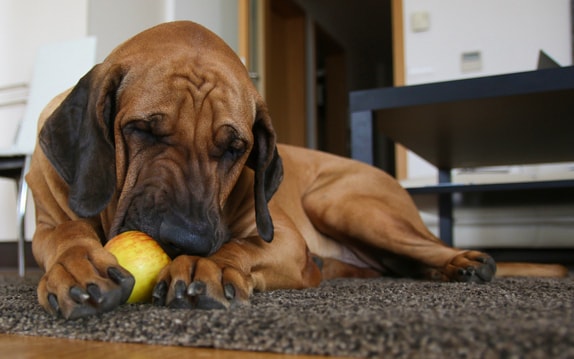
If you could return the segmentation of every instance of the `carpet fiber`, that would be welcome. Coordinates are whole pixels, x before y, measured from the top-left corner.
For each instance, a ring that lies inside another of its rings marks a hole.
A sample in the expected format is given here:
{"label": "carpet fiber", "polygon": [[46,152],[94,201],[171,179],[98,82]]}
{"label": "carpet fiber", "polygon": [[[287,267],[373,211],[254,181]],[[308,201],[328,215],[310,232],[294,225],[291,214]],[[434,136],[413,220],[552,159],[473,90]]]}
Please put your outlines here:
{"label": "carpet fiber", "polygon": [[336,280],[323,283],[319,288],[258,293],[252,298],[251,305],[227,310],[175,310],[144,305],[124,305],[112,312],[100,316],[72,321],[66,321],[49,316],[36,304],[35,281],[0,278],[0,332],[19,334],[105,341],[128,342],[304,354],[365,357],[404,358],[422,357],[497,358],[574,358],[574,279],[572,275],[566,279],[497,279],[488,285],[422,282],[402,279]]}

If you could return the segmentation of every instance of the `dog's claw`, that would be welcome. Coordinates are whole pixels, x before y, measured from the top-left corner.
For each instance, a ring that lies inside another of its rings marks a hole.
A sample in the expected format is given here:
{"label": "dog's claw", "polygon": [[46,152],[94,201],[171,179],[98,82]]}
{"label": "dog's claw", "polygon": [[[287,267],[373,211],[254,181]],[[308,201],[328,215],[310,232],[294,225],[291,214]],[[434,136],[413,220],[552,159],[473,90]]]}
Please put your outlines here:
{"label": "dog's claw", "polygon": [[60,305],[59,307],[57,296],[51,293],[49,293],[47,298],[49,303],[53,310],[54,310],[55,314],[59,314],[60,312]]}
{"label": "dog's claw", "polygon": [[[226,305],[211,297],[207,293],[207,285],[202,281],[197,280],[191,283],[187,289],[187,293],[191,298],[194,304],[194,307],[198,309],[225,309]],[[224,294],[227,296],[228,292]],[[223,291],[225,292],[225,286]]]}
{"label": "dog's claw", "polygon": [[226,298],[226,299],[230,300],[230,301],[234,299],[236,295],[236,291],[234,286],[230,283],[228,283],[224,285],[224,294]]}
{"label": "dog's claw", "polygon": [[89,284],[86,288],[87,292],[88,293],[90,298],[94,304],[99,305],[103,302],[104,298],[103,297],[100,289],[97,285],[93,284]]}
{"label": "dog's claw", "polygon": [[246,302],[250,293],[249,279],[244,273],[233,267],[227,267],[209,258],[183,255],[176,258],[160,273],[153,295],[155,305],[165,305],[171,308],[202,309],[226,309]]}
{"label": "dog's claw", "polygon": [[484,264],[484,265],[478,268],[477,268],[476,272],[479,277],[484,281],[489,281],[495,276],[496,270],[496,263],[492,257],[486,256],[485,257],[481,257],[479,258],[480,262]]}
{"label": "dog's claw", "polygon": [[122,290],[121,303],[126,302],[130,295],[132,291],[135,284],[135,278],[131,275],[129,273],[125,274],[119,269],[115,267],[111,267],[107,269],[108,276],[117,284],[118,284]]}
{"label": "dog's claw", "polygon": [[154,288],[152,295],[152,304],[153,304],[157,306],[164,306],[165,304],[166,298],[168,291],[168,286],[167,282],[162,280],[162,281],[158,282]]}
{"label": "dog's claw", "polygon": [[178,280],[175,284],[173,290],[173,294],[174,298],[169,302],[169,307],[177,309],[192,308],[192,304],[186,294],[187,290],[187,286],[183,280]]}
{"label": "dog's claw", "polygon": [[132,278],[128,277],[125,276],[119,269],[114,267],[110,267],[107,271],[109,277],[116,283],[120,285],[121,285],[132,280]]}
{"label": "dog's claw", "polygon": [[82,304],[89,300],[90,298],[90,294],[86,293],[83,289],[77,286],[74,286],[70,289],[69,293],[71,298],[76,302]]}
{"label": "dog's claw", "polygon": [[180,280],[175,283],[174,290],[174,294],[176,299],[180,300],[184,298],[185,296],[186,290],[186,286],[185,282]]}
{"label": "dog's claw", "polygon": [[[40,280],[37,291],[40,304],[50,313],[68,319],[72,319],[104,313],[112,310],[126,302],[132,291],[135,281],[134,277],[126,270],[119,266],[114,256],[103,248],[98,248],[92,251],[81,246],[71,248],[62,255],[57,264],[47,271]],[[93,270],[87,273],[82,272],[74,273],[68,269],[86,265]]]}
{"label": "dog's claw", "polygon": [[491,281],[496,272],[496,262],[490,257],[482,253],[474,251],[466,251],[461,253],[452,259],[444,274],[446,275],[446,279],[462,282],[484,283]]}
{"label": "dog's claw", "polygon": [[206,284],[203,282],[199,281],[195,281],[191,283],[187,289],[187,294],[190,296],[196,296],[204,294],[206,289]]}
{"label": "dog's claw", "polygon": [[62,316],[67,319],[74,319],[93,315],[106,312],[112,310],[120,304],[125,302],[130,295],[133,285],[133,281],[124,277],[122,285],[105,292],[97,285],[93,283],[88,284],[85,289],[77,285],[72,286],[69,291],[69,297],[78,304],[71,306],[67,306],[63,308],[60,304],[57,297],[53,294],[48,294],[48,302],[54,313]]}
{"label": "dog's claw", "polygon": [[458,280],[462,282],[482,282],[481,278],[477,277],[476,270],[474,267],[467,267],[465,268],[459,268],[457,271],[458,276]]}

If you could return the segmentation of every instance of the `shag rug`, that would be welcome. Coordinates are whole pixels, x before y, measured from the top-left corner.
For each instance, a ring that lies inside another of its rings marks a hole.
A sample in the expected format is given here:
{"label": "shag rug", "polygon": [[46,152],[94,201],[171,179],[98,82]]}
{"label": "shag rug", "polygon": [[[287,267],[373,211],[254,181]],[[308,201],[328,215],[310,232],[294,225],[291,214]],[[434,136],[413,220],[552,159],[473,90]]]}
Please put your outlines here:
{"label": "shag rug", "polygon": [[141,343],[285,353],[360,357],[415,358],[574,358],[574,279],[572,275],[565,279],[533,279],[515,278],[497,279],[486,285],[458,283],[438,283],[399,279],[349,279],[329,281],[314,289],[277,291],[254,294],[250,305],[229,310],[176,310],[144,304],[122,306],[115,311],[94,317],[70,321],[52,317],[41,309],[36,300],[36,279],[0,278],[0,333],[6,333],[103,341]]}

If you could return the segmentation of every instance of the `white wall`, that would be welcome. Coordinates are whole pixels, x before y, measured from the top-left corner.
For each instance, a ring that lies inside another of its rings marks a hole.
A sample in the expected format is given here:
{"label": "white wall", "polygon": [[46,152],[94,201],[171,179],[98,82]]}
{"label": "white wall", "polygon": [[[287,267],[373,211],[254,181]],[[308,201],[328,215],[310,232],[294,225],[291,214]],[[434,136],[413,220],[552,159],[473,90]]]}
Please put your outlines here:
{"label": "white wall", "polygon": [[174,10],[167,13],[172,15],[168,20],[189,20],[197,22],[214,32],[224,39],[229,46],[237,52],[238,50],[238,0],[167,0],[167,6]]}
{"label": "white wall", "polygon": [[165,21],[166,17],[165,10],[165,1],[161,0],[88,0],[88,34],[96,36],[98,40],[96,56],[96,61],[100,62],[118,45],[132,36],[145,29]]}
{"label": "white wall", "polygon": [[167,21],[182,20],[191,20],[199,23],[208,28],[220,36],[236,51],[238,46],[238,0],[88,0],[89,5],[88,18],[88,34],[98,37],[97,62],[101,61],[119,44],[136,34],[145,29]]}
{"label": "white wall", "polygon": [[[0,8],[0,87],[21,83],[28,83],[31,79],[33,66],[36,54],[40,46],[48,43],[76,39],[86,35],[87,27],[87,0],[52,0],[48,1],[26,0],[1,0]],[[22,114],[24,106],[0,107],[0,147],[9,147],[15,135],[18,121]]]}
{"label": "white wall", "polygon": [[[572,65],[572,37],[570,0],[403,0],[406,81],[407,85],[536,70],[539,50],[543,50],[563,66]],[[503,206],[483,208],[456,208],[454,234],[457,246],[468,248],[485,246],[496,247],[528,246],[533,247],[570,247],[574,231],[572,206],[547,206],[539,204],[528,208]],[[557,165],[509,166],[469,173],[453,172],[453,181],[463,183],[473,183],[543,180],[574,178],[574,164],[567,163]],[[408,186],[436,183],[437,172],[434,167],[410,152],[408,158],[408,180],[403,183]],[[436,203],[422,195],[416,199],[426,224],[437,234]],[[473,70],[465,71],[462,66],[462,53],[480,51],[480,65]],[[421,31],[413,31],[413,14],[428,15],[428,29]]]}
{"label": "white wall", "polygon": [[[572,65],[570,7],[569,0],[434,0],[404,0],[404,20],[406,75],[406,82],[410,85],[414,84],[532,70],[536,69],[539,49],[544,50],[562,65]],[[461,68],[461,55],[466,52],[480,51],[482,59],[482,69],[475,71],[463,72]],[[419,11],[429,13],[430,26],[427,31],[415,32],[411,30],[412,21],[411,16]]]}
{"label": "white wall", "polygon": [[[403,0],[406,84],[409,85],[532,70],[536,69],[539,50],[543,50],[563,66],[572,65],[572,52],[570,0],[427,0]],[[408,175],[409,179],[428,178],[436,179],[436,169],[415,154],[409,153],[408,160]],[[462,53],[480,51],[482,65],[478,70],[464,72],[461,65]],[[418,13],[428,14],[429,26],[427,31],[412,31],[413,21],[412,15]]]}
{"label": "white wall", "polygon": [[[165,21],[189,19],[200,23],[209,28],[222,37],[236,50],[238,42],[237,32],[238,20],[237,16],[238,0],[0,0],[0,87],[30,81],[37,48],[44,44],[80,38],[90,34],[98,37],[97,61],[102,61],[114,47],[142,30]],[[14,241],[17,236],[15,207],[16,203],[16,184],[11,180],[0,178],[0,241]],[[16,134],[17,126],[24,109],[24,105],[0,108],[0,148],[10,146]],[[34,229],[34,207],[29,205],[26,227],[26,237],[30,239]]]}
{"label": "white wall", "polygon": [[[51,0],[47,1],[29,0],[1,0],[0,8],[0,87],[8,86],[17,83],[28,83],[31,79],[35,56],[40,46],[49,43],[76,39],[86,36],[87,30],[87,0]],[[0,241],[13,240],[17,237],[16,218],[16,185],[14,181],[2,178],[0,182]],[[16,135],[17,127],[24,110],[24,105],[0,107],[0,148],[9,148]],[[34,209],[30,200],[29,210],[27,218],[27,237],[30,238],[34,228]]]}
{"label": "white wall", "polygon": [[0,86],[20,82],[28,82],[31,76],[33,61],[37,49],[40,45],[51,42],[75,39],[86,35],[87,27],[87,0],[49,0],[45,1],[31,0],[1,0],[0,5],[0,62]]}

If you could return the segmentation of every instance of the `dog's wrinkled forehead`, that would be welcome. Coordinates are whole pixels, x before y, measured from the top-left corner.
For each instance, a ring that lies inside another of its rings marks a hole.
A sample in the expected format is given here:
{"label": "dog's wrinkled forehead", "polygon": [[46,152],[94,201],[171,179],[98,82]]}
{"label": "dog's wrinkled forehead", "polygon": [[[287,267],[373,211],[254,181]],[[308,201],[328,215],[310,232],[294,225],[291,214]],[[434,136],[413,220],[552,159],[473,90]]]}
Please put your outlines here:
{"label": "dog's wrinkled forehead", "polygon": [[[247,70],[233,50],[219,37],[204,27],[188,21],[181,21],[162,24],[145,31],[118,46],[103,62],[109,66],[121,66],[124,76],[118,92],[118,97],[127,96],[131,105],[145,112],[147,107],[150,111],[157,111],[164,107],[178,107],[172,102],[177,100],[173,94],[189,92],[199,107],[207,97],[217,98],[227,104],[245,107],[233,109],[255,113],[255,103],[259,96],[249,78]],[[153,94],[153,98],[147,98],[145,94]]]}
{"label": "dog's wrinkled forehead", "polygon": [[234,52],[222,39],[212,32],[199,24],[187,21],[176,21],[155,26],[136,35],[120,45],[107,57],[105,61],[114,63],[127,62],[136,62],[146,61],[146,59],[156,61],[163,58],[170,57],[178,49],[189,54],[194,54],[209,59],[209,56],[216,56],[218,61],[226,61],[228,66],[236,67],[235,70],[241,69],[245,71],[244,67],[239,59]]}

